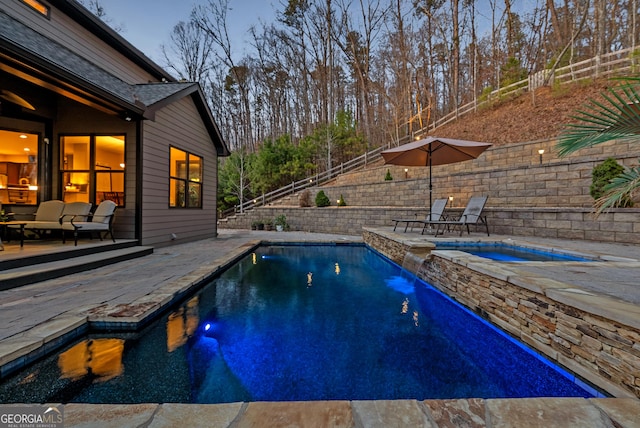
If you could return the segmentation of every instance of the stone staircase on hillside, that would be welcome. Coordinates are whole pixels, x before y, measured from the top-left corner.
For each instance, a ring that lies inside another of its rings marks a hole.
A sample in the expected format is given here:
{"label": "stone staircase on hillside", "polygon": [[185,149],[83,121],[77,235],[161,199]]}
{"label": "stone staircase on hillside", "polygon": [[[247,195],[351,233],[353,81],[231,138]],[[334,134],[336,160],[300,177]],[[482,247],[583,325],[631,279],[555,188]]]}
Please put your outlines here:
{"label": "stone staircase on hillside", "polygon": [[281,207],[286,207],[299,206],[299,199],[300,191],[283,197],[272,202],[266,205],[268,206]]}

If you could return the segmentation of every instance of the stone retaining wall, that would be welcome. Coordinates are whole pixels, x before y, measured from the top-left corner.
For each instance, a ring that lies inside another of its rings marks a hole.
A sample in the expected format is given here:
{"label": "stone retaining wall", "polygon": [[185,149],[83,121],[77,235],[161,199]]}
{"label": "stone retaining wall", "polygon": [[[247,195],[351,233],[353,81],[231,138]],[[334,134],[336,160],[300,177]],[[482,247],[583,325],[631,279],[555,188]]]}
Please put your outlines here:
{"label": "stone retaining wall", "polygon": [[[478,263],[462,263],[440,256],[435,253],[424,260],[416,274],[419,277],[535,350],[589,382],[618,397],[632,396],[640,398],[640,329],[575,307],[547,296],[543,282],[529,281],[506,274],[502,275],[499,265],[491,267]],[[375,233],[365,230],[363,236],[365,243],[401,265],[403,257],[397,242]]]}
{"label": "stone retaining wall", "polygon": [[[471,173],[495,173],[503,171],[505,176],[514,177],[524,175],[528,177],[528,181],[545,182],[545,189],[548,180],[572,180],[570,187],[582,187],[586,182],[587,192],[591,181],[591,169],[609,157],[613,157],[620,163],[628,166],[637,165],[640,157],[640,141],[612,142],[601,144],[587,149],[583,149],[566,157],[559,158],[555,149],[556,140],[544,140],[491,147],[474,160],[432,167],[434,197],[440,192],[443,196],[456,195],[456,191],[463,191],[460,196],[464,195],[464,183],[458,183],[459,176]],[[422,167],[409,167],[405,177],[405,167],[399,166],[375,164],[363,170],[341,175],[336,179],[335,186],[373,184],[382,183],[388,168],[395,182],[425,180],[422,190],[428,190],[429,169]],[[539,149],[545,150],[540,163]],[[510,190],[523,190],[520,185]],[[442,187],[452,186],[449,192]],[[452,183],[449,179],[452,175],[456,178]],[[559,206],[550,202],[549,206]],[[407,190],[416,190],[413,186]],[[590,207],[591,200],[586,200]]]}
{"label": "stone retaining wall", "polygon": [[[499,208],[577,207],[592,208],[593,200],[589,193],[593,167],[612,156],[620,163],[626,165],[637,165],[640,157],[640,142],[613,142],[582,150],[564,158],[558,158],[553,149],[556,141],[546,141],[515,144],[487,149],[478,159],[459,163],[433,167],[432,190],[432,199],[454,196],[453,206],[463,207],[472,195],[485,194],[489,196],[488,206]],[[405,177],[405,166],[379,165],[364,170],[339,176],[335,183],[322,188],[333,203],[342,194],[348,206],[376,206],[429,207],[429,178],[428,167],[409,167]],[[544,148],[543,163],[539,164],[538,148]],[[394,179],[390,181],[383,180],[388,168]]]}
{"label": "stone retaining wall", "polygon": [[[534,236],[550,238],[594,240],[609,242],[640,244],[640,208],[624,209],[615,209],[595,219],[590,208],[533,208],[486,208],[485,212],[491,233],[518,236]],[[220,220],[218,227],[232,229],[250,229],[252,222],[259,220],[273,220],[277,215],[284,214],[293,230],[323,233],[333,233],[353,235],[361,235],[363,227],[387,227],[395,225],[392,219],[424,218],[426,212],[424,208],[410,207],[333,207],[320,208],[272,207],[261,207],[231,218]],[[483,229],[472,227],[471,231],[475,233],[484,233]],[[404,224],[397,230],[404,231]],[[413,231],[421,231],[420,226]]]}
{"label": "stone retaining wall", "polygon": [[[488,195],[486,212],[492,233],[574,239],[592,239],[626,243],[640,243],[640,208],[616,209],[594,220],[592,213],[593,200],[589,194],[592,168],[611,155],[626,165],[637,164],[640,157],[640,142],[619,142],[603,144],[561,159],[554,154],[555,141],[523,143],[489,149],[476,160],[433,168],[433,199],[454,196],[452,206],[461,209],[472,195]],[[296,206],[267,206],[221,221],[221,228],[250,228],[252,222],[259,219],[273,219],[276,215],[285,213],[293,229],[316,232],[358,234],[363,226],[391,226],[393,218],[407,218],[424,217],[429,203],[428,168],[410,168],[406,179],[403,167],[378,165],[361,171],[343,175],[332,185],[312,189],[313,199],[321,188],[332,202],[333,206],[324,208],[300,208]],[[391,169],[394,180],[383,181],[387,168]],[[537,151],[540,147],[546,149],[541,165]],[[347,207],[334,206],[342,194]]]}

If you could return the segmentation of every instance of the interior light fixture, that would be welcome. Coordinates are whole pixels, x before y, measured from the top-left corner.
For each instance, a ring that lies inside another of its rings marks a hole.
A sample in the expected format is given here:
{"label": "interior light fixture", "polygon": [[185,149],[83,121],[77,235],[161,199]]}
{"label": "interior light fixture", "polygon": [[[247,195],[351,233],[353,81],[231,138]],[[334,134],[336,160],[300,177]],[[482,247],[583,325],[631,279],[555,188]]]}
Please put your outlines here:
{"label": "interior light fixture", "polygon": [[26,147],[23,149],[25,152],[30,152],[30,148]]}
{"label": "interior light fixture", "polygon": [[120,163],[120,167],[124,169],[125,167],[125,163]]}
{"label": "interior light fixture", "polygon": [[25,134],[22,134],[18,137],[22,139],[26,139],[29,137]]}

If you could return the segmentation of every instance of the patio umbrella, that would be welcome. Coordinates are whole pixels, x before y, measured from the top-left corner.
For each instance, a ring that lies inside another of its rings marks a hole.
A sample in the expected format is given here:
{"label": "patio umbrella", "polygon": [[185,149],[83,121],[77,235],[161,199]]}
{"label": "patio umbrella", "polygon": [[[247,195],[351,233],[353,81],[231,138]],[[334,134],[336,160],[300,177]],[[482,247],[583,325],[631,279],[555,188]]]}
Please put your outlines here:
{"label": "patio umbrella", "polygon": [[431,207],[432,201],[432,165],[441,165],[460,162],[477,158],[477,157],[492,144],[479,142],[435,137],[427,137],[427,138],[405,144],[401,146],[385,150],[381,152],[386,164],[400,165],[405,166],[429,166],[429,207]]}

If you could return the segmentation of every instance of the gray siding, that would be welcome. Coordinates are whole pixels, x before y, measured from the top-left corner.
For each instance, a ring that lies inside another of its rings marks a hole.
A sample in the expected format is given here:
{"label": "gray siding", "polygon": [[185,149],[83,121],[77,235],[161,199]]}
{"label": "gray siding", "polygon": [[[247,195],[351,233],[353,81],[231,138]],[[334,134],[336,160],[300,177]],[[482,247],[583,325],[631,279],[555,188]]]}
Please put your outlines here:
{"label": "gray siding", "polygon": [[65,46],[77,54],[130,84],[137,83],[145,83],[152,79],[151,75],[134,65],[122,55],[111,48],[106,43],[55,8],[51,8],[50,19],[47,19],[21,2],[13,0],[13,1],[2,1],[2,9],[12,16],[35,30]]}
{"label": "gray siding", "polygon": [[[142,234],[142,245],[167,244],[171,242],[171,233],[176,234],[179,241],[189,241],[215,236],[217,232],[216,215],[217,159],[215,148],[191,98],[187,97],[176,102],[159,111],[154,122],[144,121],[144,132],[143,153],[144,158],[142,186],[142,213],[143,217]],[[203,209],[189,209],[169,208],[169,149],[171,145],[203,157]]]}

